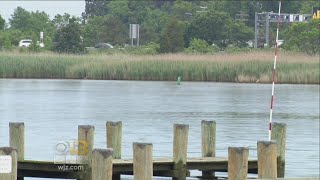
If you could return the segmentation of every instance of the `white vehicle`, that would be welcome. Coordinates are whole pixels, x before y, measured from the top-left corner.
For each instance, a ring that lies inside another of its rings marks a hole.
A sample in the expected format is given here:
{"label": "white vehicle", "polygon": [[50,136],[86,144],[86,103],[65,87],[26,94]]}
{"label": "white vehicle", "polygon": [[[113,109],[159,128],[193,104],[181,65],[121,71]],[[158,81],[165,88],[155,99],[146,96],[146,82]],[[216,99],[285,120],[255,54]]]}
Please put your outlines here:
{"label": "white vehicle", "polygon": [[29,47],[32,42],[32,40],[30,39],[22,39],[19,43],[19,47]]}
{"label": "white vehicle", "polygon": [[[19,42],[19,47],[29,47],[31,45],[32,41],[31,39],[24,39]],[[44,43],[39,43],[41,42],[37,41],[37,45],[41,47],[44,47]]]}

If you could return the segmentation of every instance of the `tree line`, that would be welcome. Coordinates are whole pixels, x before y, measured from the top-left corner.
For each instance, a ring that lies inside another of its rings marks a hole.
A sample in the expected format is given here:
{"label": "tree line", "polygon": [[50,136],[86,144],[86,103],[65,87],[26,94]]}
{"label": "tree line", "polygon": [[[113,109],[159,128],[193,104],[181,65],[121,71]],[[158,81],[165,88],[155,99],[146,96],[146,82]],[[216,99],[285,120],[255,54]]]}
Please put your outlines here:
{"label": "tree line", "polygon": [[[39,32],[44,32],[45,36],[44,41],[45,49],[65,53],[82,53],[86,47],[91,47],[98,43],[108,43],[122,47],[126,44],[130,44],[129,31],[129,24],[140,24],[140,45],[154,47],[158,53],[172,53],[184,51],[203,53],[224,50],[229,47],[235,47],[242,48],[247,46],[247,42],[254,39],[254,19],[255,12],[277,12],[278,8],[278,0],[260,1],[255,0],[239,1],[202,1],[180,0],[147,0],[143,1],[131,0],[85,0],[85,9],[81,17],[73,17],[66,13],[62,15],[58,14],[51,19],[47,13],[38,11],[34,12],[30,12],[18,6],[7,23],[0,15],[0,46],[6,49],[10,49],[18,44],[21,39],[31,39],[36,43],[39,39]],[[319,33],[319,21],[314,20],[307,23],[300,23],[283,26],[281,37],[286,41],[284,48],[295,50],[302,50],[311,54],[317,53],[319,49],[319,38],[316,37]],[[318,1],[313,0],[297,1],[283,0],[282,12],[310,14],[313,6],[317,6]],[[39,50],[35,44],[32,48]]]}

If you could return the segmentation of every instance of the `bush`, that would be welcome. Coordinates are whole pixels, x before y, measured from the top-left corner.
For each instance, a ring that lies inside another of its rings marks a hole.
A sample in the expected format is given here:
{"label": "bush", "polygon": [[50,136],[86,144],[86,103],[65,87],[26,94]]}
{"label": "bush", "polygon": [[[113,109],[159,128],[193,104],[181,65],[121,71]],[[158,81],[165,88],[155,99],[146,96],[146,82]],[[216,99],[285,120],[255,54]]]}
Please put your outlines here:
{"label": "bush", "polygon": [[214,45],[210,46],[209,45],[206,41],[201,39],[193,38],[190,43],[189,47],[186,49],[185,50],[186,53],[197,54],[205,54],[209,53],[212,54],[216,53],[220,51],[219,47],[213,44]]}
{"label": "bush", "polygon": [[236,53],[249,52],[250,50],[250,48],[245,47],[241,48],[237,46],[230,44],[232,45],[228,45],[225,49],[226,52],[231,53]]}

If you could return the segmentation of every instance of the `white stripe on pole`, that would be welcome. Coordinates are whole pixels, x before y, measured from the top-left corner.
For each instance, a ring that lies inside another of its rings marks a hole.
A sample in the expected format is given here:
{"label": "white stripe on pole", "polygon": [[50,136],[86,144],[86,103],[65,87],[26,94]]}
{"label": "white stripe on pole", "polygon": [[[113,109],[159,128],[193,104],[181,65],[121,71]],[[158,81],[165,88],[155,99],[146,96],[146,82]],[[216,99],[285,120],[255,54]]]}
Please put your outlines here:
{"label": "white stripe on pole", "polygon": [[278,46],[279,34],[280,26],[280,22],[281,6],[281,0],[279,2],[278,23],[276,37],[275,51],[274,64],[273,76],[272,89],[271,101],[270,112],[269,131],[269,141],[271,141],[271,137],[272,123],[273,106],[274,100],[274,90],[276,75],[276,64],[277,60]]}

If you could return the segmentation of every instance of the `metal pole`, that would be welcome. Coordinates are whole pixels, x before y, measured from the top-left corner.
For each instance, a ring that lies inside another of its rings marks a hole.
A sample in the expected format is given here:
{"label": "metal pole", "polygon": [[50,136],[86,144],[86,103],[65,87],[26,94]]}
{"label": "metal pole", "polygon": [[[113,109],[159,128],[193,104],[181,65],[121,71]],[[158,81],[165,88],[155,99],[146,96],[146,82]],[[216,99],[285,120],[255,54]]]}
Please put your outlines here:
{"label": "metal pole", "polygon": [[139,35],[140,27],[138,23],[137,28],[137,46],[139,46],[139,42],[140,34]]}
{"label": "metal pole", "polygon": [[131,23],[130,26],[130,32],[131,42],[131,46],[133,46],[133,28]]}
{"label": "metal pole", "polygon": [[279,2],[279,8],[278,19],[278,23],[276,37],[275,49],[274,64],[273,76],[272,89],[271,101],[270,112],[269,130],[269,141],[271,141],[271,137],[272,123],[273,104],[274,102],[274,89],[276,77],[276,65],[278,49],[279,29],[280,31],[280,20],[281,4],[281,0]]}
{"label": "metal pole", "polygon": [[258,14],[259,13],[255,12],[255,36],[254,47],[257,48],[258,46],[257,47],[258,43],[258,32],[259,34],[258,29]]}
{"label": "metal pole", "polygon": [[265,16],[266,20],[266,27],[265,27],[266,29],[265,34],[266,32],[265,38],[266,36],[266,44],[268,48],[270,44],[270,31],[269,33],[270,27],[270,21],[269,16],[270,18],[270,13],[268,13],[270,12],[266,13],[266,18]]}

